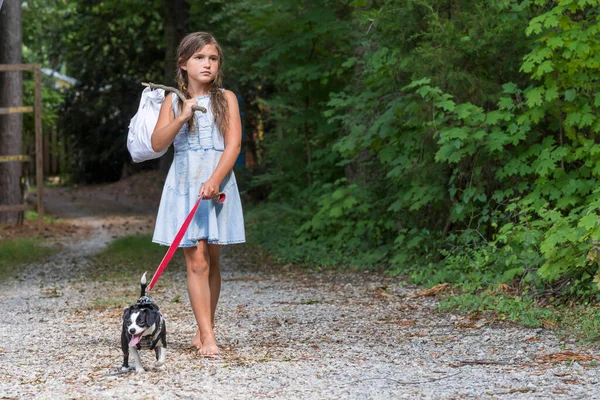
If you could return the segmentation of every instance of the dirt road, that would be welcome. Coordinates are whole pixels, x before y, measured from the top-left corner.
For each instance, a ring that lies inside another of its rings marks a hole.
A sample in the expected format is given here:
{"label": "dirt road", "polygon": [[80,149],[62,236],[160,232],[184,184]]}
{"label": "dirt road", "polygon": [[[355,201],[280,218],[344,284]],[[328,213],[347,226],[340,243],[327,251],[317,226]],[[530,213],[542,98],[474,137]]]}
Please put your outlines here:
{"label": "dirt road", "polygon": [[[244,244],[223,250],[223,288],[216,321],[216,337],[224,353],[218,358],[202,358],[188,348],[196,328],[187,297],[184,266],[179,263],[171,264],[154,291],[153,298],[167,317],[168,345],[166,366],[140,374],[121,372],[120,319],[122,309],[135,301],[138,283],[119,280],[111,282],[93,280],[92,262],[96,254],[114,237],[136,232],[150,232],[155,211],[152,206],[128,202],[119,196],[61,189],[47,193],[47,212],[85,227],[87,234],[71,239],[60,254],[42,263],[30,266],[17,276],[0,283],[0,307],[3,317],[0,329],[0,398],[93,399],[97,398],[162,399],[184,398],[237,399],[458,399],[542,399],[600,398],[598,362],[551,363],[551,355],[568,351],[598,359],[597,350],[558,340],[550,331],[495,323],[481,317],[436,313],[434,298],[413,296],[418,290],[374,273],[318,273],[263,265]],[[150,366],[153,356],[147,351],[141,355],[145,366]]]}

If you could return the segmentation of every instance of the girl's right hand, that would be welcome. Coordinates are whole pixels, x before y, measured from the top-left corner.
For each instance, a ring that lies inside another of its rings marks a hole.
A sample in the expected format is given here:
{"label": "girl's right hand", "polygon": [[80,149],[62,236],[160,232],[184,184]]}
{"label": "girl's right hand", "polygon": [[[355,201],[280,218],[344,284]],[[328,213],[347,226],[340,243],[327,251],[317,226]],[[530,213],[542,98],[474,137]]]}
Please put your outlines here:
{"label": "girl's right hand", "polygon": [[186,122],[193,116],[194,112],[191,107],[198,104],[196,99],[188,99],[186,100],[185,100],[182,106],[182,110],[179,116],[180,120],[184,123]]}

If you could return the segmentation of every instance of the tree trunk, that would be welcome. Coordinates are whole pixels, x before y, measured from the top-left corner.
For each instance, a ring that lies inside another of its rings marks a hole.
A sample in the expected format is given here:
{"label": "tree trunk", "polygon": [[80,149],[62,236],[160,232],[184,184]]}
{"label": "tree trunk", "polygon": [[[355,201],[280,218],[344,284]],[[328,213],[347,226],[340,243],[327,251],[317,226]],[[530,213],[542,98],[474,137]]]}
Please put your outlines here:
{"label": "tree trunk", "polygon": [[[188,33],[189,11],[189,3],[185,0],[162,0],[163,10],[163,20],[165,28],[166,40],[165,64],[164,71],[164,84],[168,86],[173,86],[178,87],[175,83],[176,51],[180,41]],[[160,158],[159,167],[160,171],[166,174],[169,169],[173,159],[173,148],[171,146],[165,155]]]}
{"label": "tree trunk", "polygon": [[[0,10],[0,64],[22,64],[21,0],[5,0]],[[22,194],[20,182],[22,167],[21,162],[0,162],[0,205],[14,205],[22,203]],[[0,115],[0,155],[19,155],[22,151],[22,114],[11,114],[7,115]],[[9,107],[22,106],[22,72],[17,71],[13,72],[0,72],[0,107]],[[18,221],[19,212],[0,212],[0,224],[12,224]]]}
{"label": "tree trunk", "polygon": [[310,100],[308,95],[305,100],[304,122],[303,126],[305,146],[307,159],[307,172],[308,188],[312,185],[313,180],[312,178],[312,174],[310,169],[312,161],[312,152],[309,135],[308,120],[307,122],[308,117],[310,104]]}
{"label": "tree trunk", "polygon": [[[355,183],[364,183],[368,174],[367,164],[371,157],[368,149],[361,149],[355,159],[351,162],[344,165],[344,172],[346,180],[348,184]],[[354,90],[359,92],[360,88],[359,86],[362,81],[362,69],[359,62],[357,62],[354,67]],[[366,50],[363,44],[357,44],[353,51],[353,56],[360,60],[364,55]],[[351,124],[346,124],[346,134],[349,135],[351,130]],[[358,26],[357,31],[366,32],[365,26]],[[349,115],[356,117],[353,107],[350,107]]]}

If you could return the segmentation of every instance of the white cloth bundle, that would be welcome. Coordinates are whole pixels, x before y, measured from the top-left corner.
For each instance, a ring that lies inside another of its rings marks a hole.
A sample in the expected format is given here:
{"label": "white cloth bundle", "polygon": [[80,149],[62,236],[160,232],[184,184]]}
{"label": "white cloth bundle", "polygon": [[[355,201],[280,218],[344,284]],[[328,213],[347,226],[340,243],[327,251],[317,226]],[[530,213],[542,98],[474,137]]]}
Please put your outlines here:
{"label": "white cloth bundle", "polygon": [[138,110],[134,117],[130,120],[127,142],[127,147],[131,155],[133,162],[137,163],[157,158],[165,154],[167,149],[160,152],[155,152],[152,147],[151,142],[151,136],[157,122],[161,106],[165,97],[165,91],[161,89],[152,90],[148,87],[143,90]]}

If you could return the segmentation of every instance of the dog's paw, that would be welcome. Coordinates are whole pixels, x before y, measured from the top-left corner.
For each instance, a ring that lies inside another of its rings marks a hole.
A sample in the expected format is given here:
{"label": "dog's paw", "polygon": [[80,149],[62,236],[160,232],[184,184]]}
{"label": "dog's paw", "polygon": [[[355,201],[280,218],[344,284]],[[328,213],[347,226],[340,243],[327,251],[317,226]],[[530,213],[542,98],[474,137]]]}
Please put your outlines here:
{"label": "dog's paw", "polygon": [[121,371],[126,372],[130,370],[130,368],[128,367],[123,367],[122,366]]}
{"label": "dog's paw", "polygon": [[146,372],[144,371],[146,370],[142,367],[143,368],[136,368],[135,371],[138,375],[139,374]]}
{"label": "dog's paw", "polygon": [[153,368],[158,368],[164,365],[165,363],[165,361],[155,361],[153,364]]}

